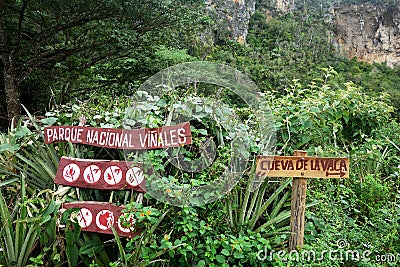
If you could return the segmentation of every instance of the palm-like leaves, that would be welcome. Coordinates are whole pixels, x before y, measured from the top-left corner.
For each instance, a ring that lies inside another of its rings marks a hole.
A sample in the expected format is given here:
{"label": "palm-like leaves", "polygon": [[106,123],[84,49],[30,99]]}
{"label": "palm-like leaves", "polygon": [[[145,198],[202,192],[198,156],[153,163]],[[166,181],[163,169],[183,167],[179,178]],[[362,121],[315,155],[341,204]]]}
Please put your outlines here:
{"label": "palm-like leaves", "polygon": [[52,187],[55,175],[58,167],[60,155],[69,155],[74,156],[74,148],[72,144],[61,144],[56,147],[51,144],[45,144],[43,141],[43,136],[41,128],[35,121],[31,114],[26,110],[32,124],[37,134],[32,133],[26,126],[23,126],[20,120],[18,126],[7,135],[0,134],[0,147],[3,147],[0,153],[0,174],[2,174],[8,179],[2,180],[3,185],[18,181],[21,173],[25,173],[28,185],[30,190],[35,189],[44,190]]}
{"label": "palm-like leaves", "polygon": [[36,245],[37,245],[42,226],[50,219],[50,213],[53,213],[57,208],[54,202],[50,202],[49,206],[39,207],[34,207],[39,213],[34,215],[29,211],[28,198],[26,194],[25,175],[22,174],[20,184],[21,185],[20,196],[17,200],[11,214],[0,189],[0,219],[2,227],[0,234],[0,243],[5,250],[5,263],[8,266],[12,266],[21,267],[26,266],[29,257]]}
{"label": "palm-like leaves", "polygon": [[[268,181],[264,181],[255,191],[253,188],[257,178],[254,172],[254,166],[253,169],[252,174],[245,188],[238,187],[232,191],[226,202],[226,209],[228,214],[231,227],[239,227],[244,226],[253,231],[258,232],[264,229],[274,229],[273,233],[287,231],[290,226],[283,224],[291,215],[290,207],[285,206],[290,195],[291,191],[287,189],[291,182],[291,178],[284,181],[276,188],[272,191],[270,190],[272,186]],[[305,206],[310,207],[318,203],[314,202]]]}

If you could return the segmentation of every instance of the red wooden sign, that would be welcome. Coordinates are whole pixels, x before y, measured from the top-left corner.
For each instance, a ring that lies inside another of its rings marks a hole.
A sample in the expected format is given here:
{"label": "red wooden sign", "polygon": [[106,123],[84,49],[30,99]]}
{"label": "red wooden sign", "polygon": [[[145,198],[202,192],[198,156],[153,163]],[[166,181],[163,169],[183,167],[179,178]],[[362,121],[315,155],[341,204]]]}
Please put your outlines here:
{"label": "red wooden sign", "polygon": [[[111,227],[112,226],[116,231],[119,236],[128,237],[132,237],[139,234],[133,227],[126,228],[127,225],[119,218],[123,215],[122,210],[126,207],[122,206],[117,206],[114,204],[101,202],[85,201],[76,201],[78,202],[66,203],[62,205],[62,211],[65,210],[74,208],[78,209],[75,219],[80,226],[82,231],[91,232],[101,233],[106,234],[113,234]],[[135,223],[133,218],[129,220],[131,226]]]}
{"label": "red wooden sign", "polygon": [[67,141],[79,144],[84,144],[108,148],[140,150],[149,149],[157,149],[171,147],[176,147],[193,143],[192,142],[191,131],[189,122],[185,122],[185,123],[157,128],[129,129],[121,129],[101,128],[77,126],[57,126],[47,127],[44,129],[45,143],[50,144],[48,143]]}
{"label": "red wooden sign", "polygon": [[92,160],[62,157],[59,164],[54,183],[64,185],[84,188],[88,188],[104,190],[112,190],[127,189],[139,192],[145,192],[145,176],[152,174],[152,168],[149,166],[144,166],[139,163],[111,160]]}

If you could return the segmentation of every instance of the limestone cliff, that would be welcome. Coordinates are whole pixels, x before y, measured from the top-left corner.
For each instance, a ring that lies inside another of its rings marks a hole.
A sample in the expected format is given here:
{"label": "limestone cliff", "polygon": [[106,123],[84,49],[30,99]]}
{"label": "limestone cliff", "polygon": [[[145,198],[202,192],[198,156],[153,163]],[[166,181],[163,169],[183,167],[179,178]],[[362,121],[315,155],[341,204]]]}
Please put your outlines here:
{"label": "limestone cliff", "polygon": [[372,63],[373,62],[381,63],[386,62],[388,66],[400,65],[400,16],[399,7],[395,6],[379,6],[367,4],[357,5],[335,7],[333,11],[333,22],[335,37],[335,43],[337,48],[342,52],[347,53],[350,58],[356,57],[360,60]]}
{"label": "limestone cliff", "polygon": [[238,41],[240,43],[245,42],[247,35],[248,31],[248,27],[251,15],[255,13],[255,0],[206,0],[206,7],[212,18],[214,18],[215,24],[215,30],[214,28],[215,35],[214,37],[218,40],[224,39],[226,38]]}
{"label": "limestone cliff", "polygon": [[[332,7],[333,2],[329,2],[325,6],[324,10],[329,10],[327,16],[333,27],[332,42],[337,51],[351,58],[354,58],[371,63],[375,62],[380,63],[386,62],[388,66],[400,66],[400,5],[374,4],[364,4],[342,5]],[[216,24],[211,35],[213,35],[214,42],[228,38],[242,43],[246,41],[249,23],[251,15],[255,12],[256,6],[269,16],[290,12],[297,7],[297,1],[293,0],[205,0],[207,9]]]}
{"label": "limestone cliff", "polygon": [[333,20],[336,44],[341,52],[346,52],[350,58],[356,57],[360,60],[372,63],[373,62],[381,63],[386,62],[389,66],[400,65],[400,15],[399,8],[394,6],[379,6],[368,4],[362,5],[342,6],[334,9]]}

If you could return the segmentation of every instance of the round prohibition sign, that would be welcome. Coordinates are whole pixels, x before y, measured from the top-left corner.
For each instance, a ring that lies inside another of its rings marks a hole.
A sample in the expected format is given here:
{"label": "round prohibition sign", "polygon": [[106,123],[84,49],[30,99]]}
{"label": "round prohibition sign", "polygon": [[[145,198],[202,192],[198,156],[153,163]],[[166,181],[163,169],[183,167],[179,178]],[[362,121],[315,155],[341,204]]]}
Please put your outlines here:
{"label": "round prohibition sign", "polygon": [[96,226],[102,230],[107,230],[111,228],[111,227],[114,223],[114,213],[109,210],[105,209],[105,210],[98,211],[100,212],[96,215]]}
{"label": "round prohibition sign", "polygon": [[[173,183],[162,174],[156,171],[148,178],[146,176],[146,188],[147,194],[162,202],[177,206],[185,206],[190,205],[194,206],[203,205],[215,201],[230,192],[240,179],[246,170],[251,155],[250,146],[256,142],[261,155],[272,155],[275,148],[275,126],[271,110],[265,102],[259,107],[259,101],[262,95],[256,85],[248,76],[229,66],[212,62],[200,61],[180,64],[164,69],[144,82],[138,90],[133,101],[136,105],[126,108],[124,121],[125,129],[151,127],[146,125],[139,125],[138,120],[137,105],[145,108],[153,103],[157,106],[157,101],[162,100],[164,95],[174,91],[178,87],[190,88],[187,84],[194,84],[195,90],[188,90],[184,97],[179,96],[174,101],[174,106],[187,107],[180,110],[172,106],[165,123],[169,125],[182,123],[182,116],[187,121],[199,121],[203,114],[197,113],[204,109],[206,115],[219,128],[227,132],[226,142],[230,142],[230,158],[225,165],[219,177],[203,185],[195,186],[188,184],[181,185],[177,183]],[[179,148],[171,147],[167,149],[167,155],[168,162],[181,171],[190,173],[199,172],[209,167],[215,159],[217,147],[212,137],[202,144],[198,158],[190,160],[189,165]],[[243,123],[235,111],[220,100],[221,88],[235,94],[238,100],[246,104],[257,122],[251,132],[248,125]],[[199,91],[203,88],[210,89],[206,86],[197,85],[201,83],[208,84],[218,88],[213,95],[206,91],[199,94],[190,95],[194,91]],[[253,180],[253,191],[260,186],[264,178],[256,176]],[[124,152],[127,162],[132,153],[127,148]],[[167,95],[167,99],[172,96]]]}
{"label": "round prohibition sign", "polygon": [[77,180],[80,174],[80,169],[78,165],[74,163],[70,163],[66,165],[63,170],[63,176],[64,180],[65,180],[72,183],[73,182]]}
{"label": "round prohibition sign", "polygon": [[104,172],[104,179],[107,184],[111,185],[115,185],[121,182],[123,174],[121,168],[117,166],[113,165],[115,166],[109,166]]}
{"label": "round prohibition sign", "polygon": [[133,226],[135,222],[134,216],[132,215],[129,216],[126,220],[130,225],[130,227],[124,227],[122,224],[124,223],[120,220],[123,218],[124,214],[122,214],[119,218],[117,223],[118,227],[121,231],[125,233],[129,233],[134,231],[134,227]]}
{"label": "round prohibition sign", "polygon": [[137,186],[141,184],[143,182],[144,178],[144,174],[142,169],[136,166],[129,169],[126,174],[126,180],[129,185],[133,186]]}
{"label": "round prohibition sign", "polygon": [[89,209],[85,208],[81,208],[77,215],[77,219],[78,223],[79,224],[81,228],[85,228],[89,226],[92,222],[93,218],[93,214],[92,213]]}
{"label": "round prohibition sign", "polygon": [[85,181],[90,184],[96,183],[100,180],[101,176],[101,169],[96,165],[88,165],[90,166],[86,167],[83,174],[84,178]]}

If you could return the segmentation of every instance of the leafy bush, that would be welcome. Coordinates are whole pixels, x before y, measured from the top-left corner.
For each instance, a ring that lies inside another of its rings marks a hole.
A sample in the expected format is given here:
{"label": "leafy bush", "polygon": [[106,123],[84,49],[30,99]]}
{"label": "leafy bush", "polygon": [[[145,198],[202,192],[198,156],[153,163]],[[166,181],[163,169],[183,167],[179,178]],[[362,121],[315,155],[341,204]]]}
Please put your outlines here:
{"label": "leafy bush", "polygon": [[381,99],[369,96],[362,92],[362,88],[356,86],[352,83],[347,83],[342,86],[329,82],[330,77],[337,73],[331,67],[324,70],[324,79],[318,79],[304,87],[297,81],[287,90],[287,94],[280,97],[273,93],[265,95],[274,114],[278,136],[278,146],[287,155],[296,149],[305,149],[318,153],[320,147],[331,147],[332,153],[349,150],[349,146],[355,146],[361,143],[366,136],[371,136],[373,131],[382,127],[391,121],[390,113],[393,112],[393,108],[385,102],[385,98]]}

